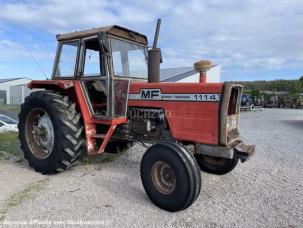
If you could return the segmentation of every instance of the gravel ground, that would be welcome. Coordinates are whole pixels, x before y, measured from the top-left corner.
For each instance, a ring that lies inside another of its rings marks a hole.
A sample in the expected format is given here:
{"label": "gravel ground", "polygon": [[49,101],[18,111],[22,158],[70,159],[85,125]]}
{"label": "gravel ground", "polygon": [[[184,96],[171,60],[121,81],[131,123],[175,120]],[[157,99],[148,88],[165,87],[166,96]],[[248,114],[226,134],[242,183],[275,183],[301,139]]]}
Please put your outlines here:
{"label": "gravel ground", "polygon": [[144,149],[138,145],[134,147],[111,162],[79,165],[66,172],[57,175],[45,176],[39,174],[28,168],[24,162],[16,160],[1,160],[0,165],[0,220],[9,221],[25,221],[34,223],[53,222],[48,227],[52,227],[57,223],[69,224],[73,222],[89,221],[109,227],[250,227],[303,227],[303,110],[279,110],[270,109],[259,112],[242,112],[241,117],[240,129],[243,139],[257,145],[257,154],[246,163],[239,164],[233,172],[223,176],[216,176],[202,172],[202,187],[200,195],[194,204],[187,210],[175,213],[170,213],[162,210],[153,205],[146,196],[141,183],[139,170],[140,162]]}

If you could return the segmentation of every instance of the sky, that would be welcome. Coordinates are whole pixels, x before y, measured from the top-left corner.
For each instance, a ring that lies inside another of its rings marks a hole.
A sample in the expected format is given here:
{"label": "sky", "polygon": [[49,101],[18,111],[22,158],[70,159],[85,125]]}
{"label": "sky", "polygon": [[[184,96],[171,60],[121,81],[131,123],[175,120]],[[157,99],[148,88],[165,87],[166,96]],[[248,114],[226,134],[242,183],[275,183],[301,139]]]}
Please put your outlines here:
{"label": "sky", "polygon": [[245,80],[297,79],[303,75],[303,0],[203,0],[155,0],[151,1],[141,0],[72,0],[0,0],[0,78],[19,77],[28,77],[34,79],[42,79],[51,75],[56,48],[56,34],[115,24],[140,32],[148,36],[149,44],[152,45],[153,38],[157,17],[162,19],[160,35],[158,44],[162,51],[164,62],[160,68],[192,66],[194,62],[203,59],[211,60],[213,64],[222,65],[222,81]]}

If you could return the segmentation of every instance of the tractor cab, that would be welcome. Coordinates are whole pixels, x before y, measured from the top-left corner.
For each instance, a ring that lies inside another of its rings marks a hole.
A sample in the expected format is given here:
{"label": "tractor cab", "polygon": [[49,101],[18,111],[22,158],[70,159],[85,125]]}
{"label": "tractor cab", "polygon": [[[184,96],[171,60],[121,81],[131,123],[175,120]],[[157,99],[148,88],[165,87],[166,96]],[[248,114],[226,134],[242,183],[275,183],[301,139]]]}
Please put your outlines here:
{"label": "tractor cab", "polygon": [[128,93],[130,80],[139,80],[143,81],[147,80],[147,40],[145,36],[140,34],[118,26],[110,26],[108,27],[99,28],[79,32],[75,32],[62,35],[57,35],[58,45],[57,52],[52,77],[53,80],[65,80],[76,79],[80,81],[81,87],[85,95],[85,99],[88,105],[90,113],[97,119],[114,119],[126,116]]}

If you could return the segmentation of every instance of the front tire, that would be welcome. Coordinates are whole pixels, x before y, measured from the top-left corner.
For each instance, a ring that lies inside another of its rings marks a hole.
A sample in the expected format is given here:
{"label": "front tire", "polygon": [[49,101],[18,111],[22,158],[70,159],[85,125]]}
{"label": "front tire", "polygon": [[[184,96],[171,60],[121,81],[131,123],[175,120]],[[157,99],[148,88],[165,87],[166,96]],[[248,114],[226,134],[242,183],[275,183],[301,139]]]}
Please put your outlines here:
{"label": "front tire", "polygon": [[236,166],[238,162],[238,159],[232,159],[222,158],[205,155],[200,154],[196,154],[195,157],[196,160],[201,170],[212,174],[223,175],[232,171]]}
{"label": "front tire", "polygon": [[147,150],[142,159],[140,173],[141,171],[141,177],[144,188],[148,196],[153,203],[162,209],[173,212],[185,209],[191,205],[195,201],[199,194],[201,186],[201,180],[200,171],[194,158],[184,147],[172,142],[162,142],[153,145]]}
{"label": "front tire", "polygon": [[55,173],[59,171],[63,171],[71,167],[74,162],[84,153],[84,129],[81,118],[81,114],[76,111],[76,104],[70,101],[68,97],[49,91],[39,91],[37,92],[33,92],[30,96],[26,98],[25,102],[21,107],[21,111],[19,114],[19,122],[18,126],[19,130],[19,138],[24,157],[35,171],[45,174]]}

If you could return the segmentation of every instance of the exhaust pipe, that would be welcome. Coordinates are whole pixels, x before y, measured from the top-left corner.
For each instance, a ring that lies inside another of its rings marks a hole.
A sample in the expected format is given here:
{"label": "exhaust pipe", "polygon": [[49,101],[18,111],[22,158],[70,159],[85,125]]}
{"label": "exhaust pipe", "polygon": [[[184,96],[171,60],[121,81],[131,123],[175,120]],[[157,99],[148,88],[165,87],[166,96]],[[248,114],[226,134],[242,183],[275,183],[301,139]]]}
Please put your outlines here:
{"label": "exhaust pipe", "polygon": [[153,46],[152,48],[148,50],[148,83],[159,82],[160,82],[160,63],[162,63],[162,59],[161,50],[160,48],[157,48],[157,45],[159,34],[161,22],[161,19],[158,19],[154,39]]}

